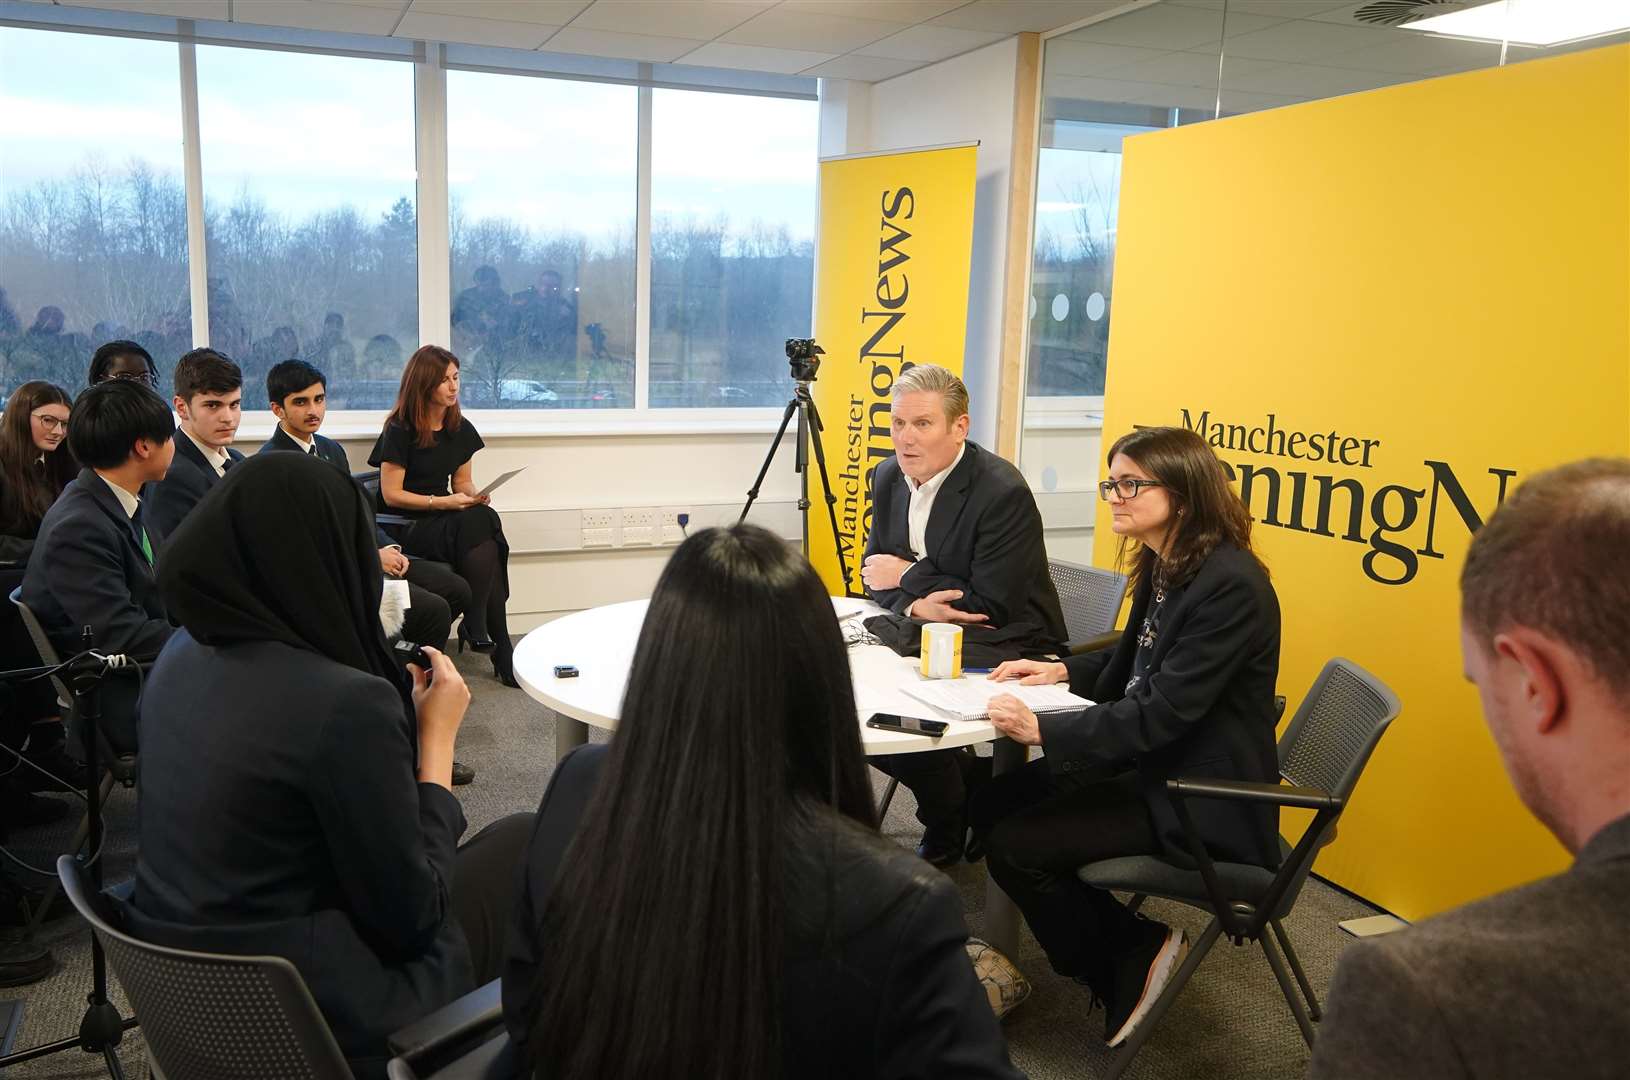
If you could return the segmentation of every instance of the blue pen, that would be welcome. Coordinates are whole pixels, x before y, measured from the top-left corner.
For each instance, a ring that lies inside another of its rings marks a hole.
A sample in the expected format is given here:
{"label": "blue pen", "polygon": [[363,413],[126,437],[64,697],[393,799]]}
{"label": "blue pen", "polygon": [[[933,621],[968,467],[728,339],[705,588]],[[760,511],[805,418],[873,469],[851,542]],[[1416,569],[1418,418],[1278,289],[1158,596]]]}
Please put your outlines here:
{"label": "blue pen", "polygon": [[962,670],[964,674],[990,674],[994,669],[990,668],[966,667]]}

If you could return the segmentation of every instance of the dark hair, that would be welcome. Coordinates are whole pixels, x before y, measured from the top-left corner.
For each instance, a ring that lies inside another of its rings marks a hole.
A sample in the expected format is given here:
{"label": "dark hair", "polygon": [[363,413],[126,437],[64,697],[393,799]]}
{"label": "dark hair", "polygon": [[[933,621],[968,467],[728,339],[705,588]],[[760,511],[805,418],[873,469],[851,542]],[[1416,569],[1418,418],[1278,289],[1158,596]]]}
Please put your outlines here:
{"label": "dark hair", "polygon": [[[461,366],[458,357],[449,350],[435,345],[424,345],[413,353],[403,370],[396,402],[386,422],[394,421],[413,435],[417,446],[428,447],[434,444],[436,434],[430,425],[431,398],[445,376],[447,365]],[[461,423],[461,410],[456,402],[446,410],[443,420],[443,429],[450,433],[457,431]]]}
{"label": "dark hair", "polygon": [[297,359],[288,359],[273,365],[265,377],[269,403],[281,407],[287,397],[317,383],[322,383],[326,391],[326,378],[323,372],[308,362]]}
{"label": "dark hair", "polygon": [[536,1075],[614,1080],[770,1076],[781,1073],[780,1006],[785,898],[785,859],[842,825],[833,812],[875,832],[875,811],[862,753],[848,661],[826,588],[802,555],[764,528],[741,525],[699,532],[680,546],[659,579],[640,634],[619,721],[601,779],[566,854],[538,930],[549,941],[550,967],[533,994],[527,1046]]}
{"label": "dark hair", "polygon": [[1461,575],[1462,617],[1486,651],[1495,635],[1512,626],[1526,626],[1542,632],[1570,648],[1589,663],[1594,672],[1620,694],[1630,694],[1630,458],[1594,458],[1566,465],[1530,476],[1473,536]]}
{"label": "dark hair", "polygon": [[5,484],[0,493],[0,519],[38,523],[79,468],[66,440],[44,456],[44,472],[33,466],[41,452],[34,442],[31,422],[32,412],[45,405],[62,405],[72,408],[72,400],[64,389],[45,381],[29,381],[13,390],[0,420],[0,479]]}
{"label": "dark hair", "polygon": [[87,377],[87,386],[101,382],[108,377],[108,371],[114,361],[124,356],[136,356],[143,360],[150,374],[156,383],[159,375],[157,367],[150,353],[140,344],[132,340],[120,339],[107,342],[97,348],[92,358]]}
{"label": "dark hair", "polygon": [[1126,537],[1121,538],[1116,562],[1128,572],[1131,588],[1158,575],[1161,584],[1181,585],[1191,578],[1219,544],[1230,543],[1254,557],[1250,538],[1251,522],[1250,513],[1233,488],[1225,468],[1202,437],[1182,427],[1144,427],[1119,437],[1106,455],[1106,464],[1122,453],[1162,485],[1172,500],[1173,514],[1163,553],[1157,555],[1153,550]]}
{"label": "dark hair", "polygon": [[175,395],[189,404],[193,397],[202,393],[224,394],[240,388],[243,383],[242,372],[238,365],[225,355],[211,348],[204,347],[192,350],[182,356],[178,362],[173,377]]}
{"label": "dark hair", "polygon": [[159,444],[168,441],[174,436],[175,424],[169,405],[149,387],[132,381],[109,379],[83,390],[74,404],[68,440],[72,452],[84,465],[100,469],[116,468],[127,461],[137,440],[145,438]]}

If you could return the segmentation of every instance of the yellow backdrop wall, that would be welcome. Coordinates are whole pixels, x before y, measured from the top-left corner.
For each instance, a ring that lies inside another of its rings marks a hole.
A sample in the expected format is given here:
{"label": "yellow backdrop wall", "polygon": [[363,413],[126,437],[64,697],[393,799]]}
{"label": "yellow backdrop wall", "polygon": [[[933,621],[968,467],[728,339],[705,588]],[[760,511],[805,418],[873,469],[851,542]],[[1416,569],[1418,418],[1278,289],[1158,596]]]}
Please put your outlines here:
{"label": "yellow backdrop wall", "polygon": [[[1630,49],[1621,45],[1139,136],[1126,141],[1104,441],[1139,425],[1184,424],[1203,433],[1235,472],[1283,606],[1282,690],[1295,706],[1326,659],[1343,654],[1375,673],[1398,692],[1405,709],[1384,739],[1318,872],[1410,920],[1559,869],[1567,856],[1514,798],[1460,666],[1457,577],[1470,534],[1529,473],[1570,459],[1630,452]],[[1100,512],[1096,559],[1112,564],[1115,540]]]}

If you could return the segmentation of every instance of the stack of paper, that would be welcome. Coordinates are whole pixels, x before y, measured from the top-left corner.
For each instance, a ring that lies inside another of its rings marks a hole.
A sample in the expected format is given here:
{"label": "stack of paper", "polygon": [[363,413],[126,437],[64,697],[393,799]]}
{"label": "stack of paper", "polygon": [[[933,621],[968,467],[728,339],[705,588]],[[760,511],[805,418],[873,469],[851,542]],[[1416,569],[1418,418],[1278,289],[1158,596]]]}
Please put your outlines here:
{"label": "stack of paper", "polygon": [[1089,708],[1094,702],[1075,695],[1062,685],[1022,685],[1016,681],[993,681],[982,677],[957,680],[928,680],[901,688],[903,692],[945,714],[960,720],[976,720],[988,716],[988,700],[1002,694],[1012,694],[1037,714]]}

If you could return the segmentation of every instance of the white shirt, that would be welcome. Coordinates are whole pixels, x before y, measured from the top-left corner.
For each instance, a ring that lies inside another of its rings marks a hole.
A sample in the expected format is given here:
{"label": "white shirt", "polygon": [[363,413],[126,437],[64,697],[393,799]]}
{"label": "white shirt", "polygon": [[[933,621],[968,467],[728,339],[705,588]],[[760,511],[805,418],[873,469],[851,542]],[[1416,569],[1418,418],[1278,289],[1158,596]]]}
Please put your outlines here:
{"label": "white shirt", "polygon": [[314,440],[307,440],[288,431],[285,427],[282,432],[288,436],[300,447],[302,451],[308,454],[313,454]]}
{"label": "white shirt", "polygon": [[140,502],[139,497],[98,473],[99,478],[103,480],[115,495],[128,518],[133,518],[139,506]]}
{"label": "white shirt", "polygon": [[962,460],[966,446],[965,442],[959,449],[953,462],[943,470],[919,485],[908,476],[904,478],[911,493],[908,511],[908,540],[915,560],[926,556],[926,529],[937,493],[948,476]]}
{"label": "white shirt", "polygon": [[189,432],[181,429],[199,450],[207,461],[214,469],[218,477],[224,477],[225,467],[229,457],[224,448],[219,450],[212,449],[201,442]]}

